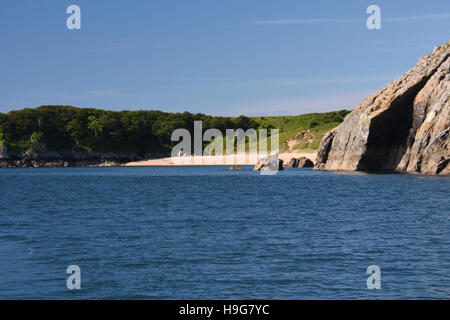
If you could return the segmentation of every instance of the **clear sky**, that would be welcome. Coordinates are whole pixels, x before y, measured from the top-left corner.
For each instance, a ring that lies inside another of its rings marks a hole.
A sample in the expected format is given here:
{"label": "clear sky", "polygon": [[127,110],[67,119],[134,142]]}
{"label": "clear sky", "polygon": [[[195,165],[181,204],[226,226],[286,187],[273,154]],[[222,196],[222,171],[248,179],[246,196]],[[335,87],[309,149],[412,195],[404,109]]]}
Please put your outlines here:
{"label": "clear sky", "polygon": [[[380,0],[310,1],[232,0],[182,1],[160,0],[70,0],[1,0],[0,5],[0,113],[22,108],[57,104],[120,110],[154,109],[172,112],[190,111],[218,115],[289,115],[341,109],[353,109],[360,101],[415,65],[419,57],[431,52],[435,46],[450,40],[450,0]],[[375,3],[381,7],[382,30],[370,30],[366,27],[367,7]],[[81,7],[81,30],[68,30],[66,26],[66,9],[71,3]]]}

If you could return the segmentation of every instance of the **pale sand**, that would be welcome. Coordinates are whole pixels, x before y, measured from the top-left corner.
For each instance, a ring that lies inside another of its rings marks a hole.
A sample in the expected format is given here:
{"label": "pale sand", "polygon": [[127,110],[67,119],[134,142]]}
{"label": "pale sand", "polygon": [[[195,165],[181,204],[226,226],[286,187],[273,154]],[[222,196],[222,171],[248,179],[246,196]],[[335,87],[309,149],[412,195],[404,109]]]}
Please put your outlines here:
{"label": "pale sand", "polygon": [[[194,165],[255,165],[259,158],[258,156],[245,154],[247,155],[217,156],[205,156],[183,157],[177,157],[171,158],[171,157],[138,161],[126,163],[125,166],[171,166]],[[278,156],[286,163],[290,161],[294,157],[296,158],[304,156],[315,162],[316,158],[317,152],[292,152],[288,153],[282,153]]]}

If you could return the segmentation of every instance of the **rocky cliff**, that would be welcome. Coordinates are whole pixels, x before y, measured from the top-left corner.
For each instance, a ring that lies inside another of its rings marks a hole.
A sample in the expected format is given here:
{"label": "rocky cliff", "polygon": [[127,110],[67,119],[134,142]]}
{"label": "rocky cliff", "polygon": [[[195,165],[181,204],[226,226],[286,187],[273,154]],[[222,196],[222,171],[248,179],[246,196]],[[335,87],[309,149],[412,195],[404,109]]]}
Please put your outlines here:
{"label": "rocky cliff", "polygon": [[315,168],[325,170],[393,171],[414,172],[428,174],[450,174],[450,68],[450,40],[447,43],[434,49],[433,53],[419,59],[418,64],[406,73],[363,101],[349,114],[341,125],[325,135],[320,145]]}

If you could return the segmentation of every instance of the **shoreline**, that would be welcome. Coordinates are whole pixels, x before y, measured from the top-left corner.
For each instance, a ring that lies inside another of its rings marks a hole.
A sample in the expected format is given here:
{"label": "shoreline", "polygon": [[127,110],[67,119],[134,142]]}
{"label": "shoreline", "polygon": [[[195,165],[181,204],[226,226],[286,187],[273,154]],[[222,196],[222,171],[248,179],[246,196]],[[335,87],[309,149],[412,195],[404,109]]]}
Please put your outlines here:
{"label": "shoreline", "polygon": [[[227,166],[228,165],[255,165],[259,159],[265,156],[260,156],[256,154],[244,154],[240,155],[234,154],[236,155],[224,156],[202,156],[180,157],[169,157],[128,162],[122,165],[125,166],[196,166],[219,165]],[[292,158],[306,157],[315,163],[317,154],[317,151],[309,151],[305,152],[292,152],[279,154],[279,159],[283,160],[284,163],[288,163]]]}
{"label": "shoreline", "polygon": [[[124,166],[130,167],[137,166],[206,166],[210,165],[215,166],[238,166],[249,165],[254,166],[260,158],[266,157],[267,155],[250,154],[246,153],[244,154],[235,154],[227,156],[206,156],[172,157],[168,156],[148,159],[136,160],[137,157],[133,156],[127,157],[123,155],[119,156],[103,155],[97,158],[93,157],[65,157],[49,158],[48,156],[42,157],[35,155],[31,157],[21,158],[0,158],[0,168],[34,168],[45,167],[49,168],[64,167],[101,167]],[[285,163],[289,163],[292,158],[306,157],[315,163],[317,151],[306,151],[304,152],[287,152],[279,154],[279,158]]]}

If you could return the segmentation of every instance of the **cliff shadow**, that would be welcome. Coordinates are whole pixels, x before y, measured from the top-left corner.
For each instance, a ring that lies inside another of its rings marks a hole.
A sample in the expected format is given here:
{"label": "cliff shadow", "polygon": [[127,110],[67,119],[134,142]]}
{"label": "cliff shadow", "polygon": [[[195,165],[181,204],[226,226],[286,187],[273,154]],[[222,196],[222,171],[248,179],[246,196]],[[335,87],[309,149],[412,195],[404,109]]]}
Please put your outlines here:
{"label": "cliff shadow", "polygon": [[386,110],[372,120],[367,141],[366,150],[359,163],[357,170],[366,171],[377,171],[396,170],[397,167],[411,142],[410,136],[415,133],[410,131],[412,131],[414,116],[413,114],[414,110],[413,106],[415,98],[420,90],[424,87],[430,77],[425,78],[403,94],[396,98]]}

